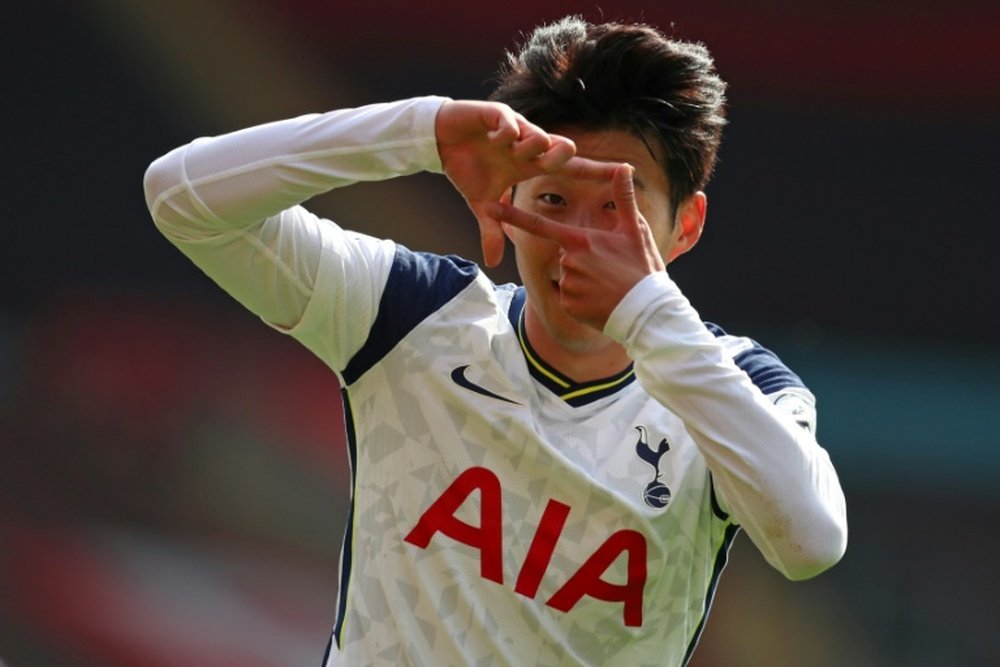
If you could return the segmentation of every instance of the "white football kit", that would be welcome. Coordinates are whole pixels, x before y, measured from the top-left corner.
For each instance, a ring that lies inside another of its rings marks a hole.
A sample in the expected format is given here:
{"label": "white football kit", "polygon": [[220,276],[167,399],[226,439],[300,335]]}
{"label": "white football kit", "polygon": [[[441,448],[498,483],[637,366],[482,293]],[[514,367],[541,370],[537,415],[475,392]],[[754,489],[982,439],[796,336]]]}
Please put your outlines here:
{"label": "white football kit", "polygon": [[298,205],[335,186],[441,169],[434,138],[434,117],[443,99],[429,97],[295,118],[190,143],[158,159],[146,174],[146,195],[154,220],[167,237],[230,293],[273,326],[294,336],[321,358],[341,379],[353,476],[352,505],[343,549],[339,607],[325,665],[682,665],[691,657],[736,528],[742,527],[772,565],[791,578],[809,577],[839,559],[846,537],[844,498],[829,458],[815,440],[815,400],[799,379],[765,348],[704,323],[666,273],[648,276],[615,309],[604,332],[624,346],[634,364],[616,376],[579,385],[538,358],[523,332],[524,289],[494,284],[471,261],[422,253],[343,229]]}

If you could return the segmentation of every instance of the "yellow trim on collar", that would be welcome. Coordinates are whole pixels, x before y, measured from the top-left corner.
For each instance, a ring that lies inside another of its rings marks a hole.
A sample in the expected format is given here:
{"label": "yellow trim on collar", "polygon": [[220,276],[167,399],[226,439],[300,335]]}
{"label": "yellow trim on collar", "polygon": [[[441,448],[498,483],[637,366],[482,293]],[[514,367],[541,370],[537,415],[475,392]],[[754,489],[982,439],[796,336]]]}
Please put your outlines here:
{"label": "yellow trim on collar", "polygon": [[543,364],[533,356],[526,341],[525,325],[524,323],[525,317],[526,303],[519,314],[517,331],[519,343],[525,356],[534,368],[562,388],[569,389],[572,385],[545,368]]}
{"label": "yellow trim on collar", "polygon": [[634,374],[634,369],[621,377],[613,381],[597,385],[585,387],[559,396],[564,400],[568,400],[607,389],[623,383]]}
{"label": "yellow trim on collar", "polygon": [[[570,389],[575,385],[558,376],[548,369],[537,359],[533,355],[527,342],[524,327],[525,309],[522,308],[518,320],[517,330],[519,343],[525,356],[531,365],[541,374],[563,389]],[[567,401],[576,398],[605,390],[625,382],[635,373],[633,368],[629,372],[614,380],[597,385],[583,387],[564,393],[559,394],[560,398]]]}

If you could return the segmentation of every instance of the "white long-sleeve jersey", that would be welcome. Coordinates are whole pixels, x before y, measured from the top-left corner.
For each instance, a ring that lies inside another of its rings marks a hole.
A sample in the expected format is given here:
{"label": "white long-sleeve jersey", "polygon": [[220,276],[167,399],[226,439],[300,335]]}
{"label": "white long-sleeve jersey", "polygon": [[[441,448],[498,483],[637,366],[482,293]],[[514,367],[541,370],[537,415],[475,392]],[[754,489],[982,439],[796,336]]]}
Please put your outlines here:
{"label": "white long-sleeve jersey", "polygon": [[272,326],[297,338],[327,364],[342,382],[353,479],[351,510],[343,548],[339,609],[325,665],[682,665],[691,656],[735,531],[741,526],[772,565],[792,579],[812,576],[840,559],[846,544],[845,501],[829,456],[815,441],[814,397],[774,355],[753,342],[704,323],[666,272],[653,275],[636,285],[610,316],[604,332],[625,347],[634,365],[617,376],[577,385],[536,355],[523,333],[524,289],[493,284],[471,261],[423,253],[342,228],[309,212],[299,204],[334,187],[441,169],[434,136],[434,117],[443,99],[429,97],[295,118],[192,142],[156,160],[145,175],[146,198],[158,228],[214,280]]}

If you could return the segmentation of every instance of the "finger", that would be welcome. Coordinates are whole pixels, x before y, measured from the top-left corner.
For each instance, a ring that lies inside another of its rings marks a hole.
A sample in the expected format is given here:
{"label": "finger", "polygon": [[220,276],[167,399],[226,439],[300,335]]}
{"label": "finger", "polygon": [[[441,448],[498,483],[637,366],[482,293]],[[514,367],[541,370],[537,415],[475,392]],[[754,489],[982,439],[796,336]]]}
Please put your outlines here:
{"label": "finger", "polygon": [[551,136],[550,140],[550,144],[546,151],[538,156],[537,161],[538,168],[544,173],[550,173],[556,171],[561,168],[570,160],[575,156],[576,150],[575,144],[570,140],[566,138],[558,136]]}
{"label": "finger", "polygon": [[634,179],[633,180],[634,168],[626,163],[617,166],[612,177],[612,192],[616,207],[619,212],[626,214],[630,219],[638,216],[638,208],[636,199]]}
{"label": "finger", "polygon": [[540,156],[550,149],[552,145],[552,141],[548,134],[540,133],[526,133],[522,130],[520,138],[512,144],[512,155],[515,159],[522,160],[530,160]]}
{"label": "finger", "polygon": [[517,139],[521,133],[517,116],[509,108],[490,106],[488,109],[488,113],[496,115],[489,118],[483,118],[487,126],[493,128],[487,134],[488,140],[495,145],[509,145]]}
{"label": "finger", "polygon": [[560,173],[570,177],[579,179],[613,181],[616,173],[621,165],[620,163],[601,161],[579,157],[574,157],[570,159],[559,169]]}
{"label": "finger", "polygon": [[486,208],[487,214],[496,221],[505,223],[529,233],[558,243],[564,246],[571,245],[581,231],[577,228],[559,223],[539,215],[525,211],[510,205],[498,202],[492,202]]}
{"label": "finger", "polygon": [[514,158],[522,160],[534,160],[542,156],[553,147],[555,136],[548,133],[538,126],[528,121],[522,116],[516,114],[516,119],[518,131],[518,139],[514,145]]}

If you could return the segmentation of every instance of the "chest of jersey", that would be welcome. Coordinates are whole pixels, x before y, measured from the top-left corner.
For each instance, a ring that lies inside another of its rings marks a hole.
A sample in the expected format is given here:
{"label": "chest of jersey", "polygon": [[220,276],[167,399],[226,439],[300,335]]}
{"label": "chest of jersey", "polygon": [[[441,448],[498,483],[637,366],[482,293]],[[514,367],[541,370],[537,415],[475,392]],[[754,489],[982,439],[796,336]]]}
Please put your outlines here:
{"label": "chest of jersey", "polygon": [[[691,609],[702,607],[725,526],[712,512],[710,479],[704,463],[682,423],[634,384],[594,403],[573,408],[532,380],[515,334],[499,308],[465,307],[458,299],[421,324],[350,389],[350,404],[357,449],[355,463],[355,567],[384,582],[404,573],[423,582],[412,591],[440,625],[440,603],[422,599],[415,591],[437,590],[447,599],[452,621],[484,613],[503,615],[510,642],[525,642],[515,629],[551,627],[556,637],[576,628],[585,645],[600,636],[603,653],[616,655],[641,636],[676,632],[680,638],[693,634]],[[675,579],[697,593],[683,604],[654,592],[669,589]],[[548,645],[540,633],[538,651]]]}

